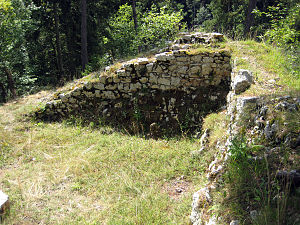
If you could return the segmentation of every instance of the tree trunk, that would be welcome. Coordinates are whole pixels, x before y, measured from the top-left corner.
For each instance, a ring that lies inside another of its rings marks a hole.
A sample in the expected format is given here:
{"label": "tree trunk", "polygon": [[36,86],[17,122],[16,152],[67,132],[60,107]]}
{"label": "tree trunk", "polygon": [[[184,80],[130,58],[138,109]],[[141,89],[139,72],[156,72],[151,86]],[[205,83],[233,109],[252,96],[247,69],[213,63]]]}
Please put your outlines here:
{"label": "tree trunk", "polygon": [[64,76],[63,64],[61,48],[61,43],[59,31],[59,19],[57,11],[57,5],[58,4],[54,3],[54,14],[55,26],[56,42],[57,58],[58,76],[57,75],[58,82],[61,81]]}
{"label": "tree trunk", "polygon": [[[138,34],[138,25],[137,20],[136,5],[136,1],[134,0],[132,0],[132,9],[134,24],[134,26],[135,30],[137,36]],[[141,50],[141,46],[138,46],[138,51],[140,54]]]}
{"label": "tree trunk", "polygon": [[133,15],[134,25],[136,33],[137,33],[138,25],[137,21],[136,6],[136,1],[134,0],[132,0],[132,9]]}
{"label": "tree trunk", "polygon": [[81,0],[81,58],[82,70],[84,71],[88,62],[87,42],[87,5],[86,0]]}
{"label": "tree trunk", "polygon": [[251,12],[255,9],[257,2],[257,0],[249,0],[249,2],[246,14],[245,24],[245,28],[244,33],[245,35],[249,35],[251,26],[253,25],[254,17],[253,13]]}
{"label": "tree trunk", "polygon": [[13,98],[16,98],[17,96],[16,92],[15,83],[13,79],[13,77],[11,71],[6,67],[4,67],[5,72],[7,76],[8,86],[9,89]]}
{"label": "tree trunk", "polygon": [[0,82],[0,91],[1,95],[0,99],[0,103],[3,102],[1,103],[5,102],[4,103],[6,102],[6,98],[7,94],[4,86],[3,83]]}

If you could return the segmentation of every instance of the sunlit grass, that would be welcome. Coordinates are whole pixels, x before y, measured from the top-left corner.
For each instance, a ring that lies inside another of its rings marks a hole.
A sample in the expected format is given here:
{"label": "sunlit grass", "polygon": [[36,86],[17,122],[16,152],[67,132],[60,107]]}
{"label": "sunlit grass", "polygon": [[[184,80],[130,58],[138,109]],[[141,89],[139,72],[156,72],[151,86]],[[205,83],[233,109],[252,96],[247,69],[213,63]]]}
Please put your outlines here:
{"label": "sunlit grass", "polygon": [[269,45],[265,43],[260,43],[253,40],[249,40],[245,41],[232,41],[227,43],[232,50],[233,58],[236,58],[236,63],[237,69],[247,69],[251,70],[259,81],[264,82],[268,82],[268,80],[275,80],[277,84],[283,86],[285,92],[300,92],[300,71],[293,70],[291,61],[286,54],[280,49]]}
{"label": "sunlit grass", "polygon": [[[187,224],[192,194],[200,184],[199,162],[190,159],[190,152],[198,148],[198,142],[194,140],[178,138],[167,140],[160,140],[146,139],[117,132],[105,135],[105,128],[101,129],[70,125],[66,122],[62,123],[39,123],[26,120],[20,115],[31,110],[31,102],[20,101],[20,103],[10,103],[0,108],[1,119],[0,123],[1,171],[1,179],[0,188],[9,195],[12,203],[11,214],[6,220],[6,224],[27,223],[43,223],[68,224],[72,223],[119,224]],[[185,191],[179,194],[171,184],[175,180],[183,180],[186,184]],[[166,185],[174,192],[175,198],[166,190]]]}

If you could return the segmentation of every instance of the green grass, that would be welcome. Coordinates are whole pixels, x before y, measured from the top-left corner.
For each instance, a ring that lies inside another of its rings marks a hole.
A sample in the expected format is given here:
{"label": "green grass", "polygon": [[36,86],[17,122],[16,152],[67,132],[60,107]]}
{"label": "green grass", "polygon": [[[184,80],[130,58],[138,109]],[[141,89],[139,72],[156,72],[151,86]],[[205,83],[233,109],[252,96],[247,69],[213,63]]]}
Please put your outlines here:
{"label": "green grass", "polygon": [[[281,49],[272,47],[272,46],[265,43],[259,43],[253,40],[248,40],[246,41],[229,41],[228,46],[232,51],[233,57],[236,61],[237,69],[248,69],[253,72],[258,83],[266,83],[270,80],[274,79],[276,82],[276,87],[282,87],[273,91],[278,93],[283,92],[295,92],[299,93],[300,89],[300,71],[294,70],[288,56]],[[250,92],[259,91],[258,95],[265,92],[262,90],[257,90],[257,87],[253,87],[256,89],[248,91]]]}
{"label": "green grass", "polygon": [[[73,126],[66,123],[39,123],[28,121],[22,116],[23,112],[29,112],[37,96],[30,99],[22,99],[17,103],[10,103],[0,107],[0,155],[1,159],[0,188],[9,195],[12,204],[10,216],[5,220],[6,224],[26,223],[69,224],[187,224],[192,194],[199,186],[201,162],[190,159],[190,152],[198,148],[198,142],[194,140],[178,138],[167,140],[160,140],[146,139],[117,132],[110,132],[111,128],[93,129],[89,127]],[[177,193],[175,188],[184,188],[183,193]]]}
{"label": "green grass", "polygon": [[[203,128],[211,130],[209,139],[208,150],[198,157],[192,157],[190,153],[199,149],[199,141],[184,137],[178,138],[153,140],[125,134],[108,127],[97,128],[80,125],[80,122],[71,124],[67,121],[60,123],[47,123],[31,121],[24,115],[43,103],[43,99],[50,96],[49,91],[40,93],[0,106],[0,189],[9,195],[11,202],[11,212],[4,222],[6,224],[168,224],[188,224],[191,208],[192,194],[200,188],[205,180],[205,172],[210,162],[219,151],[216,147],[217,143],[225,141],[228,122],[228,118],[224,111],[208,115],[204,120]],[[230,48],[239,69],[250,69],[255,75],[256,83],[242,95],[269,96],[275,96],[286,94],[299,95],[299,74],[293,73],[285,57],[280,51],[265,44],[252,41],[237,42],[229,41],[223,47]],[[216,212],[226,217],[226,214],[242,215],[241,208],[236,198],[224,203],[224,191],[230,192],[222,187],[214,195],[215,203],[211,208],[212,212]],[[273,116],[283,118],[293,132],[299,132],[298,114],[287,113]],[[92,81],[95,76],[91,75],[77,82]],[[272,79],[276,79],[276,85],[271,85],[267,82]],[[195,53],[203,50],[199,48],[190,50]],[[175,188],[181,188],[183,192],[177,193]],[[66,87],[71,88],[77,84],[71,83]],[[241,183],[232,187],[243,187]]]}

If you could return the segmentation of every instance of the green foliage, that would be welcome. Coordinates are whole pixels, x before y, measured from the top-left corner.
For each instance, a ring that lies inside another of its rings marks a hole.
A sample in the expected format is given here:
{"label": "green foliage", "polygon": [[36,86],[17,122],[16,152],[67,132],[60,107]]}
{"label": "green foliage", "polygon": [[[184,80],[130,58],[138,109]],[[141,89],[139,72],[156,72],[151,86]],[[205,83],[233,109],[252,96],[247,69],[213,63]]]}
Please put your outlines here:
{"label": "green foliage", "polygon": [[155,47],[160,47],[165,44],[166,41],[173,40],[175,36],[180,30],[180,21],[183,19],[181,11],[177,12],[168,13],[165,7],[164,7],[159,10],[153,6],[149,12],[147,13],[145,17],[141,19],[141,24],[139,28],[138,35],[138,43],[146,50]]}
{"label": "green foliage", "polygon": [[[244,138],[243,137],[234,139],[230,151],[231,156],[228,165],[228,169],[225,176],[225,181],[228,185],[228,191],[231,210],[236,213],[236,217],[246,218],[246,221],[251,222],[247,219],[248,215],[244,213],[250,208],[250,210],[256,209],[260,211],[260,215],[256,219],[251,221],[253,224],[286,224],[286,218],[287,202],[289,198],[289,185],[286,186],[282,189],[283,184],[275,179],[276,170],[274,167],[278,162],[276,164],[276,156],[268,157],[266,155],[264,146],[258,145],[249,146]],[[281,150],[285,153],[283,157],[288,157],[286,150]]]}
{"label": "green foliage", "polygon": [[264,35],[264,38],[269,42],[275,44],[280,47],[291,48],[293,49],[298,48],[299,44],[300,30],[299,32],[300,22],[300,4],[297,4],[292,8],[283,7],[282,4],[275,6],[270,6],[267,12],[262,12],[257,10],[255,11],[256,15],[260,17],[265,16],[270,18],[270,29],[268,29]]}
{"label": "green foliage", "polygon": [[107,30],[110,35],[104,38],[106,47],[111,54],[113,58],[118,58],[136,54],[138,53],[138,49],[145,51],[155,47],[161,47],[168,40],[172,40],[179,31],[180,29],[180,22],[183,18],[181,12],[168,12],[165,7],[159,9],[153,5],[150,11],[143,14],[138,11],[138,29],[135,31],[134,22],[132,16],[132,7],[127,4],[120,6],[120,7],[116,15],[111,18]]}
{"label": "green foliage", "polygon": [[[134,23],[132,17],[132,7],[127,4],[124,5],[120,6],[120,7],[117,13],[110,19],[109,23],[108,32],[111,35],[106,40],[108,48],[111,50],[113,55],[118,54],[118,56],[123,55],[127,56],[137,51],[135,42],[136,38],[136,34],[134,28]],[[113,53],[116,51],[118,53]]]}
{"label": "green foliage", "polygon": [[18,0],[6,1],[2,0],[0,3],[0,70],[0,82],[6,83],[6,79],[5,68],[11,72],[16,83],[19,94],[29,91],[36,78],[32,75],[31,70],[29,63],[29,57],[27,49],[27,45],[25,36],[27,30],[31,29],[31,22],[30,18],[31,12],[31,5],[25,6],[23,0]]}
{"label": "green foliage", "polygon": [[245,0],[226,1],[218,0],[213,0],[208,6],[209,10],[210,10],[212,15],[212,19],[207,20],[203,22],[203,27],[207,30],[220,32],[226,34],[231,37],[238,38],[242,38],[244,31],[244,27],[245,13],[247,6],[247,1]]}

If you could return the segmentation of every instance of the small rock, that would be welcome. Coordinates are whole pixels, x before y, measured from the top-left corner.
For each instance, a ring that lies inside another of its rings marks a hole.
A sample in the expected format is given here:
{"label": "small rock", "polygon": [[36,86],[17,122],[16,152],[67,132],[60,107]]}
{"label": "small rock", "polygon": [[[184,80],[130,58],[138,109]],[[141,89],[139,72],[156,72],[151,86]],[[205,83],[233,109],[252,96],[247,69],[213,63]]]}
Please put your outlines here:
{"label": "small rock", "polygon": [[265,117],[267,113],[267,111],[270,109],[266,106],[263,106],[260,110],[259,115],[261,118],[262,116]]}
{"label": "small rock", "polygon": [[283,187],[287,182],[291,183],[291,191],[293,191],[300,187],[300,170],[291,170],[290,172],[284,171],[278,171],[276,175],[276,179],[277,179],[283,183]]}
{"label": "small rock", "polygon": [[245,91],[250,87],[252,82],[253,82],[253,77],[251,72],[247,70],[240,70],[238,73],[238,74],[233,80],[232,88],[236,94],[239,94]]}
{"label": "small rock", "polygon": [[255,220],[257,218],[258,214],[259,213],[255,210],[251,210],[253,211],[250,211],[250,216],[252,220]]}
{"label": "small rock", "polygon": [[207,224],[206,222],[206,225],[216,225],[217,223],[217,219],[215,215],[212,216],[212,218],[211,216],[209,220]]}
{"label": "small rock", "polygon": [[176,44],[170,47],[172,48],[170,49],[175,50],[179,50],[180,49],[180,45],[178,44]]}
{"label": "small rock", "polygon": [[269,82],[268,83],[272,84],[276,84],[276,80],[272,79],[271,79],[267,81]]}
{"label": "small rock", "polygon": [[177,188],[174,190],[178,193],[182,193],[183,191],[183,189],[181,188]]}
{"label": "small rock", "polygon": [[0,190],[0,223],[1,221],[1,220],[3,217],[9,210],[10,205],[9,204],[9,197],[4,193]]}
{"label": "small rock", "polygon": [[288,107],[288,109],[290,112],[297,111],[298,111],[298,106],[295,104],[290,104]]}
{"label": "small rock", "polygon": [[148,58],[138,58],[137,61],[138,64],[143,65],[148,64],[149,61]]}
{"label": "small rock", "polygon": [[210,130],[209,129],[205,129],[204,133],[203,134],[200,139],[200,145],[203,146],[208,142],[209,134],[210,134]]}
{"label": "small rock", "polygon": [[272,139],[274,138],[276,133],[278,129],[278,125],[275,123],[271,125],[270,124],[268,120],[266,123],[266,126],[264,130],[264,133],[267,139]]}
{"label": "small rock", "polygon": [[278,103],[275,107],[276,110],[283,110],[281,111],[286,110],[287,110],[290,104],[287,102],[286,101]]}
{"label": "small rock", "polygon": [[239,220],[232,220],[230,223],[230,225],[239,225]]}

